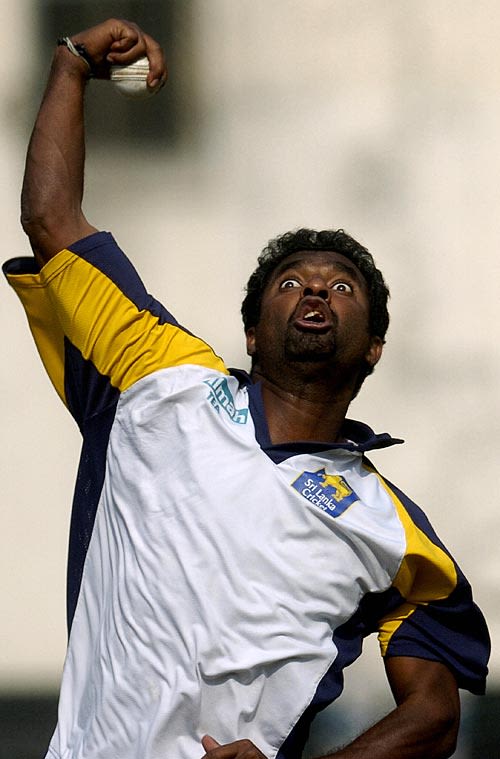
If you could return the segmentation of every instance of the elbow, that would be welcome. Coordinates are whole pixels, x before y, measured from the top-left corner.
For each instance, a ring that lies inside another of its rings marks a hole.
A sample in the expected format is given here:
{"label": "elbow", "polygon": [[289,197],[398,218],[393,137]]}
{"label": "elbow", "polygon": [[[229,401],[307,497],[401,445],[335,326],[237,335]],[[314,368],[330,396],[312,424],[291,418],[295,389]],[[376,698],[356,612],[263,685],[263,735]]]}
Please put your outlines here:
{"label": "elbow", "polygon": [[20,222],[25,233],[28,237],[35,255],[41,266],[61,250],[77,240],[96,231],[94,227],[90,226],[81,212],[73,215],[69,212],[57,213],[52,210],[46,211],[40,207],[34,208],[26,204],[22,204]]}
{"label": "elbow", "polygon": [[28,238],[35,257],[41,267],[57,252],[60,247],[57,242],[56,222],[51,220],[45,216],[29,213],[23,208],[20,219],[21,225]]}
{"label": "elbow", "polygon": [[442,728],[441,735],[441,752],[437,755],[436,759],[447,759],[453,755],[457,747],[458,729],[458,722],[455,724],[450,724]]}
{"label": "elbow", "polygon": [[32,245],[36,247],[39,245],[42,240],[50,236],[51,225],[47,218],[40,214],[36,214],[29,210],[23,207],[21,213],[20,222],[23,230],[28,237]]}
{"label": "elbow", "polygon": [[20,222],[23,230],[28,237],[34,250],[44,250],[56,241],[64,229],[71,221],[71,210],[64,198],[49,191],[50,183],[41,186],[25,180],[21,196],[21,209]]}
{"label": "elbow", "polygon": [[21,197],[21,211],[20,222],[23,230],[30,240],[31,244],[36,246],[45,238],[51,234],[51,230],[56,226],[57,222],[53,208],[43,201],[44,194],[40,192],[36,193],[32,191],[30,186],[25,183]]}
{"label": "elbow", "polygon": [[453,755],[456,749],[460,720],[460,708],[454,703],[442,703],[430,709],[426,716],[426,720],[429,732],[432,736],[432,745],[433,749],[428,756],[434,759],[447,759]]}

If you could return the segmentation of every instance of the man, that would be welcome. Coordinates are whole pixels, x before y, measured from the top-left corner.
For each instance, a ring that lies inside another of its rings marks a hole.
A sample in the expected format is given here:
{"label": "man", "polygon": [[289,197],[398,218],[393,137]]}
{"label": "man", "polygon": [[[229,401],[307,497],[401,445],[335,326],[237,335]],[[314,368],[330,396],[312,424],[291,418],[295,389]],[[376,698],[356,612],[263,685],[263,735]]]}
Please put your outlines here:
{"label": "man", "polygon": [[58,725],[47,755],[53,759],[161,759],[299,757],[313,716],[342,692],[342,670],[360,654],[363,637],[377,630],[396,709],[332,758],[445,758],[453,753],[459,719],[458,686],[483,693],[489,644],[485,623],[472,598],[469,585],[419,509],[379,475],[365,457],[367,451],[400,442],[345,418],[349,403],[380,358],[388,323],[387,288],[368,251],[343,232],[298,231],[271,242],[250,280],[242,311],[253,372],[230,371],[205,343],[187,332],[147,291],[111,236],[92,227],[82,213],[84,150],[83,99],[89,73],[106,78],[110,63],[126,64],[146,54],[150,62],[149,86],[154,89],[167,78],[160,46],[131,22],[109,20],[60,44],[28,150],[21,216],[36,258],[12,260],[4,267],[26,310],[41,355],[55,387],[82,429],[83,449],[73,506],[68,571],[68,616],[71,629],[61,691]]}

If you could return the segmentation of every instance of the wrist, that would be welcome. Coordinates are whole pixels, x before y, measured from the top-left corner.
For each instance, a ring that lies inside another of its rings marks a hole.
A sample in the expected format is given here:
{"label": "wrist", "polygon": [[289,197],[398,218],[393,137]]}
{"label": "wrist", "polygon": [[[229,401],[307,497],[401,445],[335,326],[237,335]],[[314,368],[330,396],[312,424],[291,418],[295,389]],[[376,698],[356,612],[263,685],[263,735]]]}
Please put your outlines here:
{"label": "wrist", "polygon": [[53,60],[53,67],[62,68],[66,71],[75,75],[79,78],[85,81],[92,77],[88,62],[82,57],[71,52],[65,44],[58,44],[54,53]]}
{"label": "wrist", "polygon": [[63,36],[58,38],[56,45],[66,47],[71,54],[75,57],[83,60],[87,66],[89,79],[95,77],[95,69],[94,62],[88,52],[84,44],[73,40],[69,37]]}

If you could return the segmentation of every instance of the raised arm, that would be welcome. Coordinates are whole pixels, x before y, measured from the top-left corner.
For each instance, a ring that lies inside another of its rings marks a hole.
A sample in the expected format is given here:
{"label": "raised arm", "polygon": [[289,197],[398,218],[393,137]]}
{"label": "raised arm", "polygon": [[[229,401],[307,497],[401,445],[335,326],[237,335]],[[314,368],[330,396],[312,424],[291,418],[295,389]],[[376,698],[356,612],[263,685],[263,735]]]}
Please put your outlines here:
{"label": "raised arm", "polygon": [[166,81],[166,68],[162,50],[156,42],[136,25],[128,21],[112,19],[70,38],[75,46],[83,45],[91,68],[84,58],[73,54],[68,47],[61,45],[55,51],[49,78],[28,148],[21,203],[21,221],[39,265],[43,265],[60,250],[75,241],[96,231],[84,216],[82,209],[85,151],[84,126],[84,95],[89,76],[108,78],[110,64],[128,64],[147,54],[149,61],[148,86],[153,89]]}

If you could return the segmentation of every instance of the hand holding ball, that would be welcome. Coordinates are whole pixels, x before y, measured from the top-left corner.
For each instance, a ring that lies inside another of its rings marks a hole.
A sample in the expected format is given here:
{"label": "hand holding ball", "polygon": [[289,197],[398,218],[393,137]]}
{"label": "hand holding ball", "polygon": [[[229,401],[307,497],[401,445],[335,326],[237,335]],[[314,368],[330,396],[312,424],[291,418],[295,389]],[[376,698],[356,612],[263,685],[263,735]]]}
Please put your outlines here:
{"label": "hand holding ball", "polygon": [[131,64],[125,65],[113,65],[110,69],[110,79],[114,84],[116,89],[124,96],[133,99],[144,99],[154,94],[160,89],[161,85],[152,90],[148,88],[146,80],[149,72],[149,63],[147,57],[143,57]]}

